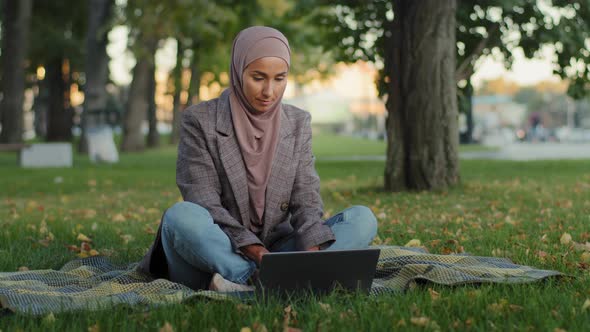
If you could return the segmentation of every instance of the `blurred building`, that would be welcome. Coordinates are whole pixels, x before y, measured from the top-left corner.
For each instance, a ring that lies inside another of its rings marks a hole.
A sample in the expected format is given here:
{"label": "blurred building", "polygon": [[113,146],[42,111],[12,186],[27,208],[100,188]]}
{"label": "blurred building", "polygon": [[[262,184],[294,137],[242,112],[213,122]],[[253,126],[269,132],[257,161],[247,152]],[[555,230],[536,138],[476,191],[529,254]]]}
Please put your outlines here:
{"label": "blurred building", "polygon": [[473,110],[474,126],[473,135],[475,140],[490,145],[500,145],[516,140],[516,130],[522,127],[526,122],[526,106],[513,101],[512,97],[505,95],[486,95],[482,96],[473,96]]}
{"label": "blurred building", "polygon": [[285,96],[285,103],[300,107],[310,112],[312,116],[312,126],[315,132],[323,132],[362,136],[370,138],[380,138],[385,136],[385,122],[386,110],[383,101],[379,98],[375,82],[377,75],[377,69],[371,64],[360,61],[354,64],[337,64],[333,76],[325,80],[315,80],[297,89],[289,89]]}

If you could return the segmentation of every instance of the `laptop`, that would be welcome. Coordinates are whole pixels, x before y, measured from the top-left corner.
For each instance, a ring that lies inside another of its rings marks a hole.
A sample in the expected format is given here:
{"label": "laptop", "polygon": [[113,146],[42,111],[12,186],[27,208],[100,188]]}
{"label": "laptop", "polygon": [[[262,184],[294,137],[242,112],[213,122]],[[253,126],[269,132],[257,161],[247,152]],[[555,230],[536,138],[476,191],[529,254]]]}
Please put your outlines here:
{"label": "laptop", "polygon": [[279,252],[265,254],[262,258],[259,274],[257,289],[257,293],[276,294],[280,296],[305,294],[324,295],[336,290],[340,290],[369,294],[381,249],[371,248],[365,249],[323,251]]}

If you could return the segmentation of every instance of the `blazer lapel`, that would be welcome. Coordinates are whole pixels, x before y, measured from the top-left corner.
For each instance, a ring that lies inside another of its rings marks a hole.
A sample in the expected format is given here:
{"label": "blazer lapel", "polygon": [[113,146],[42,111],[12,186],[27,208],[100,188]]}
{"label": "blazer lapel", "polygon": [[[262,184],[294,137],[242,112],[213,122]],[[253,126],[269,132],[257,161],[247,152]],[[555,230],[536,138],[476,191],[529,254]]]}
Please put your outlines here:
{"label": "blazer lapel", "polygon": [[246,227],[250,227],[249,208],[249,199],[247,183],[247,177],[244,164],[239,146],[236,139],[231,118],[231,113],[229,101],[229,90],[225,90],[220,97],[216,112],[216,129],[218,133],[218,145],[220,158],[227,176],[227,180],[230,184],[242,219],[242,224]]}
{"label": "blazer lapel", "polygon": [[292,157],[294,153],[294,145],[293,126],[290,120],[285,114],[283,109],[281,109],[281,114],[279,138],[272,164],[271,171],[265,195],[265,207],[263,233],[266,234],[276,225],[270,223],[275,220],[274,214],[283,202],[280,202],[282,196],[280,191],[283,190],[282,181],[288,177],[289,171],[298,165],[293,165]]}

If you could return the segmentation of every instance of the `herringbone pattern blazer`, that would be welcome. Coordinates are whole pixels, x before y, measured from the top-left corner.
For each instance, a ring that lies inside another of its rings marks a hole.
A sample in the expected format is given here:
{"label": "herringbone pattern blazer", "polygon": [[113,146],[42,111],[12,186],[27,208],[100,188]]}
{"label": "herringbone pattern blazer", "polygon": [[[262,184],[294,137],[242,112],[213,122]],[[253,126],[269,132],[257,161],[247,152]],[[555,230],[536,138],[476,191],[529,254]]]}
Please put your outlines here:
{"label": "herringbone pattern blazer", "polygon": [[[207,209],[215,221],[228,236],[237,252],[240,247],[252,244],[262,244],[271,250],[289,236],[295,236],[296,245],[299,250],[334,241],[334,236],[329,227],[322,224],[323,204],[319,193],[320,183],[314,164],[314,157],[312,156],[310,114],[291,105],[283,105],[280,123],[279,139],[267,187],[263,229],[259,236],[249,231],[250,215],[246,171],[237,140],[234,132],[229,105],[229,92],[227,89],[220,97],[188,108],[183,113],[177,163],[177,184],[185,201],[193,202]],[[145,271],[158,275],[156,265],[166,264],[161,246],[159,230],[154,244],[140,265]]]}

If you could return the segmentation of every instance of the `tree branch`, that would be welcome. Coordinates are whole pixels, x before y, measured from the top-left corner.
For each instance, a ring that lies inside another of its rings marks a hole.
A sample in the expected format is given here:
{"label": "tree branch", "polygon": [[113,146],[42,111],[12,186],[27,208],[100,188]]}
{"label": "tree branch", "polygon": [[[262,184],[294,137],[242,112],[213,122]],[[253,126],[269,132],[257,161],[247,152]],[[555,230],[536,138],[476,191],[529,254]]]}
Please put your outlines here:
{"label": "tree branch", "polygon": [[488,46],[488,42],[495,33],[499,30],[500,24],[498,23],[492,23],[492,25],[488,30],[487,28],[488,33],[487,37],[482,39],[475,48],[473,52],[460,64],[456,71],[455,77],[457,82],[470,77],[474,73],[473,63],[476,59],[480,57],[484,50]]}

